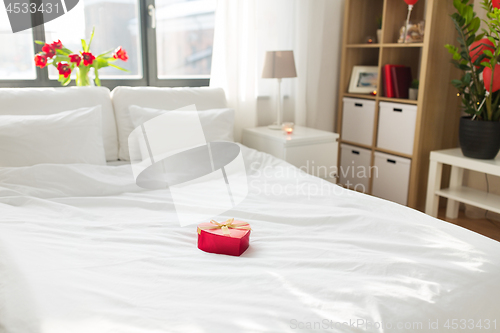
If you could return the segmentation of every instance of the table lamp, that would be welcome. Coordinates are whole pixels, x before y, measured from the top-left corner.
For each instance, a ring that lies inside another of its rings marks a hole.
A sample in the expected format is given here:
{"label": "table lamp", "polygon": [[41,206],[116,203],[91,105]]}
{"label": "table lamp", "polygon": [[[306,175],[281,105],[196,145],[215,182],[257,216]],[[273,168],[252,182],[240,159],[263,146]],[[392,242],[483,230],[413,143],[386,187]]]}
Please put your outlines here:
{"label": "table lamp", "polygon": [[278,79],[278,101],[277,120],[275,124],[267,126],[269,129],[282,130],[282,114],[281,91],[281,82],[282,78],[292,78],[297,77],[293,51],[289,50],[290,51],[267,51],[266,54],[262,76],[262,78],[274,78]]}

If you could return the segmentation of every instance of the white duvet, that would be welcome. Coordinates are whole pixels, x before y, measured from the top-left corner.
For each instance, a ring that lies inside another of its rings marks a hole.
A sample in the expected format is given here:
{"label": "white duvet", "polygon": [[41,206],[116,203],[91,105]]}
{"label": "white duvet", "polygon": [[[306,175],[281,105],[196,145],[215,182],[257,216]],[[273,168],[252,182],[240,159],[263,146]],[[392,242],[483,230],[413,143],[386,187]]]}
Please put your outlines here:
{"label": "white duvet", "polygon": [[249,195],[239,206],[216,219],[221,221],[233,216],[252,225],[249,249],[240,257],[211,254],[197,250],[196,226],[179,227],[168,190],[146,191],[136,186],[129,166],[53,165],[0,169],[0,332],[19,333],[189,332],[450,332],[453,324],[469,332],[493,332],[500,329],[500,243],[393,203],[345,190],[317,178],[297,173],[297,169],[268,155],[242,147],[249,176]]}

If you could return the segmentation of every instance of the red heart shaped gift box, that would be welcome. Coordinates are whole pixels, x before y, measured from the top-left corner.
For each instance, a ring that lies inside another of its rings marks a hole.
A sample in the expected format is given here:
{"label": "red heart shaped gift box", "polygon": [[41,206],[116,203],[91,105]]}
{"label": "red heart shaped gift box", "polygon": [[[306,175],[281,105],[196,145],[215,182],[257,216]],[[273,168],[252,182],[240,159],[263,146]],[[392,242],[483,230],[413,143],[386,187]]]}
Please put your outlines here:
{"label": "red heart shaped gift box", "polygon": [[229,219],[221,224],[213,220],[209,223],[203,223],[199,224],[197,229],[198,235],[198,248],[206,252],[219,254],[223,254],[235,256],[240,256],[248,248],[251,229],[249,224],[245,222],[232,219]]}

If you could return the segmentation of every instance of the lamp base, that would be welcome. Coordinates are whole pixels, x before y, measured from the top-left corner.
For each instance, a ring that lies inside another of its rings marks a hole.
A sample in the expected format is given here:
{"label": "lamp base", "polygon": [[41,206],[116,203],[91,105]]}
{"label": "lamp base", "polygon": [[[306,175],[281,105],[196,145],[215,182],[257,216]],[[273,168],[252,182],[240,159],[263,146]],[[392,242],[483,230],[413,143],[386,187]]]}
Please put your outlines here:
{"label": "lamp base", "polygon": [[268,125],[268,128],[274,130],[281,130],[282,128],[282,126],[281,125],[273,124],[272,125]]}

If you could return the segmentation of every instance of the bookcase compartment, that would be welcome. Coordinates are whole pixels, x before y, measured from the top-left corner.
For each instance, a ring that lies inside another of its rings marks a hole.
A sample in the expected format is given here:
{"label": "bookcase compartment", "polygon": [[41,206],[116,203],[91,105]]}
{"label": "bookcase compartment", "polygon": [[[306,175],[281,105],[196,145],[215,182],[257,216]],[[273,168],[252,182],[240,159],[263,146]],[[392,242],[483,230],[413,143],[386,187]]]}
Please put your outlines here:
{"label": "bookcase compartment", "polygon": [[[398,39],[400,36],[400,30],[406,21],[408,10],[408,5],[404,1],[400,1],[388,1],[388,5],[386,8],[383,27],[383,39],[385,44],[393,43],[397,43]],[[414,6],[411,15],[410,22],[418,22],[424,20],[425,14],[425,1],[419,1]],[[424,40],[425,38],[426,32],[424,32]],[[443,17],[443,19],[448,19],[447,17]]]}
{"label": "bookcase compartment", "polygon": [[354,66],[378,66],[379,58],[379,48],[355,48],[353,49],[349,49],[346,51],[347,55],[346,63],[346,67],[348,71],[345,76],[343,82],[341,82],[343,88],[345,93],[348,93],[348,90],[351,77],[352,70]]}
{"label": "bookcase compartment", "polygon": [[378,28],[377,23],[377,18],[382,16],[383,6],[384,0],[351,0],[345,4],[350,7],[347,9],[357,13],[355,17],[346,17],[349,34],[347,37],[347,44],[360,44],[365,43],[366,37],[369,36],[376,38],[376,32]]}
{"label": "bookcase compartment", "polygon": [[384,65],[400,65],[409,67],[411,71],[412,80],[416,79],[418,80],[420,76],[420,60],[421,48],[409,47],[398,47],[396,48],[385,48],[382,50],[381,73],[381,78],[380,82],[379,91],[381,92],[380,96],[386,96],[384,80]]}

